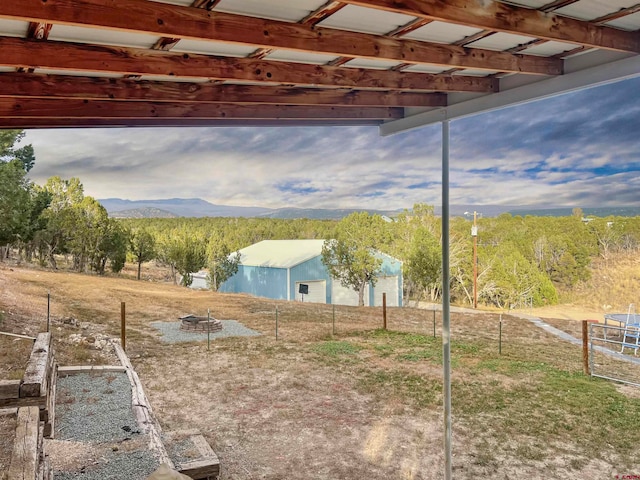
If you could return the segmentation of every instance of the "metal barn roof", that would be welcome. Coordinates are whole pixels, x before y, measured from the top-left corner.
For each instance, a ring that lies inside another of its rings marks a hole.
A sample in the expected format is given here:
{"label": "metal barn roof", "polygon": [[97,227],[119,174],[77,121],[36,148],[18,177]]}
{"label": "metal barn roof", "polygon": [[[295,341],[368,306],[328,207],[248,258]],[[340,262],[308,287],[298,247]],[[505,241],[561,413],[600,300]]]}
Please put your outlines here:
{"label": "metal barn roof", "polygon": [[291,268],[317,256],[321,254],[323,244],[325,240],[265,240],[240,250],[242,265],[249,266],[256,266],[278,268]]}
{"label": "metal barn roof", "polygon": [[111,126],[268,125],[378,124],[385,134],[640,75],[640,7],[635,0],[482,0],[423,0],[408,2],[389,0],[161,0],[22,0],[0,2],[0,128]]}

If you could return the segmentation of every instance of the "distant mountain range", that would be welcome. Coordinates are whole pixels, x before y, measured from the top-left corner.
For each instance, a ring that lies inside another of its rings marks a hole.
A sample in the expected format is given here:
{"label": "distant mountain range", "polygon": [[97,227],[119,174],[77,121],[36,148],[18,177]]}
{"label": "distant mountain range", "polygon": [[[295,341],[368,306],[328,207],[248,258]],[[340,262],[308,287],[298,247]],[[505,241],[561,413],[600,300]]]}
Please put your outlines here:
{"label": "distant mountain range", "polygon": [[[198,198],[183,199],[179,198],[155,200],[126,200],[115,198],[98,200],[113,218],[160,218],[183,217],[254,217],[291,219],[300,218],[323,219],[340,219],[356,211],[361,211],[393,217],[399,214],[403,210],[337,209],[272,208],[217,205]],[[523,216],[567,216],[572,214],[572,208],[543,208],[496,205],[450,205],[450,215],[472,218],[474,210],[482,217],[494,217],[504,213]],[[604,217],[612,215],[621,216],[640,216],[640,207],[604,207],[600,208],[583,208],[583,214]],[[441,207],[435,206],[435,215],[441,215]]]}
{"label": "distant mountain range", "polygon": [[110,213],[110,216],[114,218],[175,218],[179,216],[169,211],[153,207],[141,207],[132,209],[122,210]]}

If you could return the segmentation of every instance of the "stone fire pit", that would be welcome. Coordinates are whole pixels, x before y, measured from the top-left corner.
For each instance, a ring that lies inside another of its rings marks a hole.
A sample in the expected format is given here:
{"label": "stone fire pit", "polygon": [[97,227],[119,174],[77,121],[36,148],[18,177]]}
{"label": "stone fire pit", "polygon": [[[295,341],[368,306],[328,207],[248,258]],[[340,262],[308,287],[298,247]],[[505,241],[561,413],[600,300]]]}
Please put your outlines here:
{"label": "stone fire pit", "polygon": [[187,315],[179,318],[181,322],[180,327],[181,330],[204,333],[221,331],[223,327],[222,321],[213,318],[201,317],[193,315]]}

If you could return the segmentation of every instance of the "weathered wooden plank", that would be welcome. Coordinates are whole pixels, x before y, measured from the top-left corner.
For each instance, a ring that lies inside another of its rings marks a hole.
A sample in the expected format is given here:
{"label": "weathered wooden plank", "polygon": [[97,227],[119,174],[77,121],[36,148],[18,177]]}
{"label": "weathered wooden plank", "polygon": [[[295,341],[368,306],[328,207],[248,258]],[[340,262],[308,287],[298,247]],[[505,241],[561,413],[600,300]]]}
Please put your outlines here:
{"label": "weathered wooden plank", "polygon": [[51,378],[49,384],[48,399],[46,408],[47,416],[44,427],[44,436],[47,438],[53,438],[55,429],[55,416],[56,396],[57,386],[58,368],[57,361],[52,369]]}
{"label": "weathered wooden plank", "polygon": [[195,480],[205,479],[209,477],[216,478],[220,472],[220,463],[216,456],[216,459],[200,460],[181,464],[179,472],[190,477]]}
{"label": "weathered wooden plank", "polygon": [[152,409],[143,389],[142,384],[129,359],[119,343],[113,342],[114,349],[122,365],[126,368],[126,372],[132,387],[132,407],[137,420],[138,425],[142,432],[149,435],[149,447],[158,457],[161,463],[166,463],[170,468],[175,469],[175,466],[168,453],[162,440],[160,426],[153,415]]}
{"label": "weathered wooden plank", "polygon": [[7,476],[7,480],[35,480],[38,466],[39,417],[39,409],[36,407],[25,407],[18,410],[16,434],[10,465]]}
{"label": "weathered wooden plank", "polygon": [[[250,105],[222,104],[143,102],[61,99],[44,99],[26,98],[20,99],[0,98],[0,117],[22,117],[55,118],[60,117],[62,112],[64,117],[72,118],[212,118],[269,119],[273,118],[306,119],[393,119],[402,118],[404,109],[389,107],[348,107],[314,106]],[[42,352],[43,359],[38,361],[38,367],[44,372],[46,368],[47,352]],[[30,388],[41,376],[39,375],[25,382]]]}
{"label": "weathered wooden plank", "polygon": [[497,1],[486,0],[482,1],[472,0],[415,0],[344,0],[344,3],[379,9],[387,11],[492,30],[589,46],[589,47],[638,53],[640,49],[640,36],[635,32],[600,26],[563,16],[546,13]]}
{"label": "weathered wooden plank", "polygon": [[19,398],[19,392],[21,380],[0,380],[0,399]]}
{"label": "weathered wooden plank", "polygon": [[202,457],[207,458],[216,459],[217,461],[217,456],[203,435],[197,434],[190,437],[192,442]]}
{"label": "weathered wooden plank", "polygon": [[0,36],[0,65],[27,68],[31,67],[111,73],[119,75],[163,75],[190,78],[208,78],[216,80],[240,80],[261,83],[279,83],[288,85],[327,86],[381,90],[415,90],[493,92],[498,90],[498,81],[492,78],[455,75],[443,75],[358,68],[344,68],[321,65],[309,65],[298,63],[226,57],[219,57],[197,54],[182,54],[144,49],[99,45],[90,45],[56,41],[38,42],[32,40]]}
{"label": "weathered wooden plank", "polygon": [[58,375],[69,375],[94,372],[95,373],[106,373],[110,372],[119,373],[126,373],[126,368],[122,366],[114,365],[89,365],[87,366],[59,366],[57,369]]}
{"label": "weathered wooden plank", "polygon": [[198,127],[230,126],[243,127],[258,127],[291,125],[296,127],[307,126],[378,126],[384,121],[372,119],[336,119],[324,120],[302,119],[197,119],[184,118],[180,119],[162,118],[132,119],[74,118],[59,117],[55,118],[39,118],[35,117],[23,118],[0,118],[0,128],[22,129],[29,128],[76,128],[81,127],[85,128],[120,127],[183,127],[187,126]]}
{"label": "weathered wooden plank", "polygon": [[391,60],[421,64],[433,64],[451,67],[468,68],[548,75],[561,74],[562,60],[536,56],[515,55],[503,52],[424,42],[288,22],[192,8],[184,6],[152,2],[145,0],[120,0],[116,1],[94,0],[22,0],[18,2],[0,2],[0,16],[21,20],[59,22],[77,25],[133,31],[173,38],[204,39],[259,47],[274,48],[362,58]]}
{"label": "weathered wooden plank", "polygon": [[446,106],[446,95],[442,93],[414,92],[395,92],[349,89],[327,89],[273,86],[151,81],[124,79],[86,78],[74,76],[14,73],[0,73],[0,97],[25,97],[144,101],[183,103],[194,102],[256,104],[361,106],[393,107],[398,106],[407,107],[414,106],[431,107]]}
{"label": "weathered wooden plank", "polygon": [[27,397],[38,397],[42,395],[46,392],[46,378],[50,364],[51,342],[51,332],[38,334],[24,374],[19,394],[20,398]]}
{"label": "weathered wooden plank", "polygon": [[30,397],[14,398],[0,399],[0,408],[20,408],[24,407],[35,406],[43,408],[46,406],[47,398],[46,394],[38,397]]}
{"label": "weathered wooden plank", "polygon": [[0,416],[11,415],[17,415],[17,408],[0,408]]}

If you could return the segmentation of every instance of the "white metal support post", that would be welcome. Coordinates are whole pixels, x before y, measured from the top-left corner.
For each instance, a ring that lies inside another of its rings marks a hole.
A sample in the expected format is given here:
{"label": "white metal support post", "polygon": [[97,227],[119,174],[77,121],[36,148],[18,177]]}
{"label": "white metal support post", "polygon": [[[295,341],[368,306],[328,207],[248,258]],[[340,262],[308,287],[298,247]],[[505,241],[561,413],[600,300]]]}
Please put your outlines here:
{"label": "white metal support post", "polygon": [[442,123],[442,272],[442,322],[443,365],[444,431],[445,480],[452,480],[452,445],[451,422],[451,383],[450,360],[450,252],[449,244],[450,240],[450,220],[449,183],[449,121],[445,119]]}

